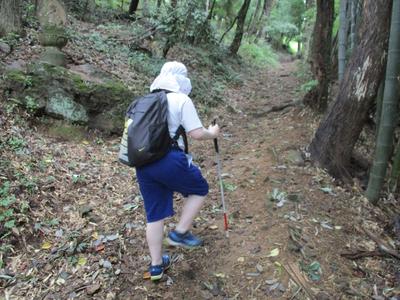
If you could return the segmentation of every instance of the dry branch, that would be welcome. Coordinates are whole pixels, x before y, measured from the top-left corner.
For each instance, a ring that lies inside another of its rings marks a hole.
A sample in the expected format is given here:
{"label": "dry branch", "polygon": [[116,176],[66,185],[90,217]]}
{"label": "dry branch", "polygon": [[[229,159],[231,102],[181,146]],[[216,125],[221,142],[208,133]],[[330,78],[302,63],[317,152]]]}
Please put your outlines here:
{"label": "dry branch", "polygon": [[288,107],[295,106],[296,103],[292,102],[288,103],[286,103],[278,105],[275,105],[268,109],[260,112],[254,113],[251,115],[255,118],[265,117],[268,114],[272,112],[275,112],[280,111]]}
{"label": "dry branch", "polygon": [[289,275],[306,293],[312,300],[316,299],[316,298],[313,292],[307,283],[300,271],[296,265],[292,263],[288,263],[287,266],[283,265],[284,268]]}
{"label": "dry branch", "polygon": [[376,236],[368,230],[366,228],[362,227],[363,231],[367,234],[369,238],[375,242],[378,246],[379,250],[394,257],[398,259],[400,259],[400,255],[397,251],[393,249],[385,242]]}

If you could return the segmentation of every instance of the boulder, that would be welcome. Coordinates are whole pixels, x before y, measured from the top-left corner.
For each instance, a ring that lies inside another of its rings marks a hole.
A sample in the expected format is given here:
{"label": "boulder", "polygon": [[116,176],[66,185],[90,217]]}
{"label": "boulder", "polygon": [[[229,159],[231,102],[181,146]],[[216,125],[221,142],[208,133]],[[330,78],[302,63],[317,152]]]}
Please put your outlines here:
{"label": "boulder", "polygon": [[0,41],[0,52],[2,52],[6,54],[9,54],[11,51],[11,47],[6,43],[2,41]]}
{"label": "boulder", "polygon": [[77,123],[83,124],[87,123],[89,119],[87,112],[85,108],[82,104],[75,102],[71,96],[66,94],[61,90],[51,94],[47,102],[45,110],[50,115]]}
{"label": "boulder", "polygon": [[23,59],[20,59],[13,61],[7,65],[6,64],[5,68],[10,71],[13,70],[25,71],[26,69],[26,61],[22,60]]}
{"label": "boulder", "polygon": [[66,64],[66,58],[64,53],[59,50],[55,47],[46,47],[45,51],[41,54],[40,61],[54,66],[65,66]]}
{"label": "boulder", "polygon": [[44,26],[49,24],[58,26],[63,27],[67,22],[67,17],[65,9],[63,5],[60,1],[56,0],[39,0],[37,10],[37,16],[41,25]]}
{"label": "boulder", "polygon": [[[108,133],[120,133],[122,129],[126,110],[135,95],[133,91],[129,90],[122,82],[110,75],[89,65],[81,68],[81,72],[72,72],[65,68],[44,63],[35,63],[28,66],[26,71],[16,69],[6,70],[3,90],[7,92],[9,96],[15,99],[31,111],[35,110],[37,114],[46,114],[52,117],[64,119],[76,123],[87,125],[92,128],[97,128]],[[82,70],[92,70],[85,75]]]}

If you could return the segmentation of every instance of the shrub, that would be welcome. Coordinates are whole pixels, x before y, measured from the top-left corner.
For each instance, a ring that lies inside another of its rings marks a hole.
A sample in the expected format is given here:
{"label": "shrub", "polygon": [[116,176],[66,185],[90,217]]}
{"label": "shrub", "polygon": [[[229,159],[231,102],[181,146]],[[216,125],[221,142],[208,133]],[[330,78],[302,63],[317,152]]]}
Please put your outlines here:
{"label": "shrub", "polygon": [[239,55],[241,55],[246,63],[255,66],[264,67],[269,66],[273,67],[278,65],[278,56],[266,42],[250,43],[246,40],[242,45],[239,50]]}

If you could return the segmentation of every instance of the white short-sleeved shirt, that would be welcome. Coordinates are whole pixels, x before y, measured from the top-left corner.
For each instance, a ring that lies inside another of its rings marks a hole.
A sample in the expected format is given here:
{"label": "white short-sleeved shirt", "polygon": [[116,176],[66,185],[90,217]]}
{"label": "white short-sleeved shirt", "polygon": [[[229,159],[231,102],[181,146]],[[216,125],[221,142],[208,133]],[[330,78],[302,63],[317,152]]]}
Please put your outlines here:
{"label": "white short-sleeved shirt", "polygon": [[[182,93],[176,93],[172,92],[167,94],[168,104],[168,120],[169,132],[172,139],[174,137],[179,126],[182,125],[187,133],[195,129],[202,128],[203,126],[201,120],[200,120],[195,107],[191,99],[186,95]],[[178,141],[180,148],[184,149],[184,145],[182,137]]]}

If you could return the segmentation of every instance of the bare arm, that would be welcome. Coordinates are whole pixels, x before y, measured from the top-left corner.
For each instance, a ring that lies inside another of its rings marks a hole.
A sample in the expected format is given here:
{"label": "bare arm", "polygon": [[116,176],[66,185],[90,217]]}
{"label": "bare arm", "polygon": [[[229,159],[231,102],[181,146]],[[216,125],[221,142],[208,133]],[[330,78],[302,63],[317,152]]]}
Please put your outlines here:
{"label": "bare arm", "polygon": [[219,127],[216,123],[216,125],[210,125],[208,129],[204,128],[205,127],[195,129],[187,133],[192,138],[196,140],[200,140],[213,139],[218,137],[219,133]]}

